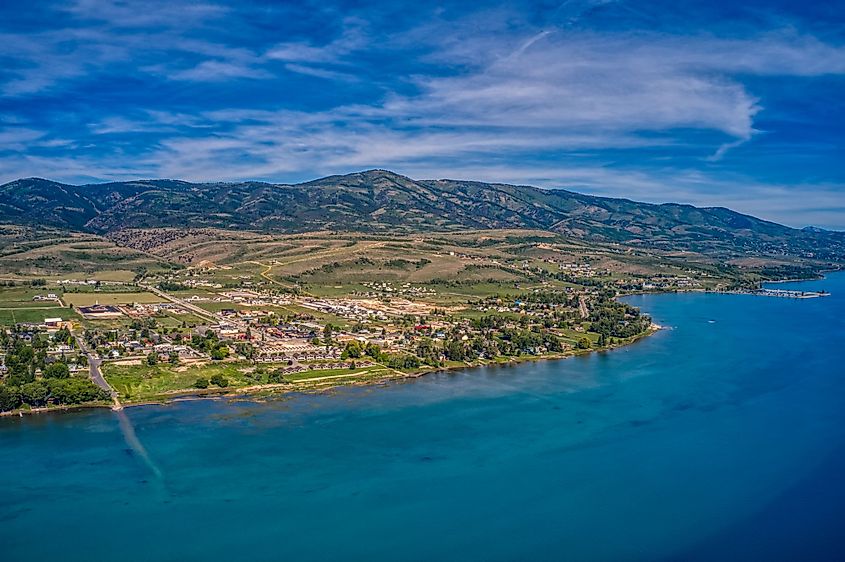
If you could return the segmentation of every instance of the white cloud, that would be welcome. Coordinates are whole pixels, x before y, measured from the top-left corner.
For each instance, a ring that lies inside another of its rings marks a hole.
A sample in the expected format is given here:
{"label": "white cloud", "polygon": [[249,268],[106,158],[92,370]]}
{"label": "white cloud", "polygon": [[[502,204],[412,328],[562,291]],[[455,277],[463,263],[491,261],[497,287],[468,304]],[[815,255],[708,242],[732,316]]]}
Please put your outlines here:
{"label": "white cloud", "polygon": [[[68,8],[72,25],[38,33],[0,35],[7,57],[16,61],[0,88],[6,96],[25,96],[116,68],[148,79],[216,83],[238,79],[271,80],[290,72],[331,81],[350,81],[394,89],[380,100],[350,103],[314,112],[251,108],[246,95],[242,106],[209,112],[201,107],[189,114],[139,108],[98,119],[78,141],[103,148],[97,155],[64,155],[54,160],[23,155],[3,161],[3,170],[16,177],[30,170],[39,175],[108,177],[161,176],[200,180],[297,177],[372,167],[395,168],[416,175],[453,175],[470,178],[573,186],[584,190],[656,200],[723,201],[747,210],[783,216],[786,198],[771,186],[755,191],[749,177],[737,182],[675,170],[617,169],[600,164],[602,151],[662,147],[694,148],[703,160],[718,161],[758,133],[754,122],[767,103],[743,81],[747,75],[807,77],[845,73],[845,48],[787,28],[740,39],[704,34],[683,36],[657,33],[577,31],[577,26],[539,27],[515,21],[506,10],[488,10],[458,20],[433,19],[407,31],[387,32],[358,19],[341,20],[342,32],[325,43],[292,40],[250,49],[237,45],[237,34],[215,33],[215,42],[187,32],[226,22],[227,10],[198,3],[186,12],[163,3],[140,13],[126,4],[81,0]],[[380,76],[378,67],[362,68],[362,59],[373,60],[388,50],[394,59],[407,54],[409,71]],[[557,15],[566,22],[578,21],[596,2],[567,2]],[[138,133],[154,140],[127,155],[114,138]],[[6,144],[24,149],[31,143],[65,143],[65,139],[23,139],[27,123]],[[828,187],[781,186],[777,189],[806,189],[827,203]],[[752,198],[731,198],[734,191],[765,197],[755,208]],[[567,165],[544,167],[557,156],[565,156]],[[573,165],[581,156],[593,164]]]}
{"label": "white cloud", "polygon": [[176,80],[185,80],[205,82],[223,81],[235,78],[251,78],[255,79],[268,78],[274,76],[270,72],[242,62],[223,61],[215,60],[205,60],[194,67],[170,73],[169,78]]}

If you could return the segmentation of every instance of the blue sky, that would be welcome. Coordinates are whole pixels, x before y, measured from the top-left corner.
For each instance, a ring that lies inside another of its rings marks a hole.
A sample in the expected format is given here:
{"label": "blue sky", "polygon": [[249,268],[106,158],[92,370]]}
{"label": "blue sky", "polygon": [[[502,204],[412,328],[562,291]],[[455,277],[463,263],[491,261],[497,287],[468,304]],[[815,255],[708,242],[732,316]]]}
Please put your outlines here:
{"label": "blue sky", "polygon": [[31,175],[73,182],[163,177],[191,180],[261,180],[289,182],[377,167],[419,178],[457,178],[530,184],[648,201],[722,205],[795,226],[845,227],[845,6],[842,2],[772,1],[640,2],[589,0],[493,3],[305,2],[21,2],[3,0],[0,13],[0,182]]}

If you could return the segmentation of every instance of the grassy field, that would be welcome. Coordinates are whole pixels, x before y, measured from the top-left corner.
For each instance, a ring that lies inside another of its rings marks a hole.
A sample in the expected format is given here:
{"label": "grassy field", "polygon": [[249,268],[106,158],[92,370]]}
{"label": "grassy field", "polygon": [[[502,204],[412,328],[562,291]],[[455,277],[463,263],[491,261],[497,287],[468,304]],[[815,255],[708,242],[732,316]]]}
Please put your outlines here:
{"label": "grassy field", "polygon": [[[268,383],[268,373],[283,365],[266,364],[261,366],[263,372],[257,373],[256,367],[247,362],[210,363],[186,367],[176,367],[166,364],[151,366],[145,364],[131,365],[118,365],[107,361],[102,367],[105,378],[118,392],[123,400],[146,400],[164,397],[175,392],[196,390],[195,383],[198,378],[210,379],[215,373],[224,376],[229,382],[228,388],[235,390],[240,388]],[[334,369],[316,369],[286,375],[283,380],[296,384],[332,382],[338,384],[382,378],[396,373],[378,364],[365,367]],[[209,385],[211,389],[219,388],[214,385]]]}
{"label": "grassy field", "polygon": [[60,231],[52,229],[5,225],[0,225],[0,275],[21,279],[37,277],[53,279],[75,278],[117,281],[130,281],[140,269],[156,271],[163,269],[165,260],[125,247],[121,247],[106,239],[95,235]]}
{"label": "grassy field", "polygon": [[67,320],[78,320],[79,316],[72,310],[68,308],[44,306],[46,307],[20,308],[22,307],[0,308],[0,325],[10,326],[16,323],[22,322],[27,323],[38,323],[42,322],[47,318],[54,318],[58,317]]}
{"label": "grassy field", "polygon": [[60,317],[64,319],[79,319],[72,309],[60,307],[55,301],[32,301],[33,297],[37,295],[45,295],[50,292],[61,294],[57,289],[42,287],[8,287],[2,286],[0,290],[0,325],[9,326],[19,322],[32,323],[38,323],[43,322],[45,318],[51,318]]}
{"label": "grassy field", "polygon": [[[564,287],[566,282],[550,278],[561,272],[559,263],[590,263],[605,279],[634,280],[656,273],[683,275],[692,263],[702,271],[717,272],[709,261],[685,254],[682,259],[656,250],[623,249],[611,244],[591,243],[548,232],[528,230],[492,230],[388,236],[379,234],[311,232],[294,235],[202,229],[125,230],[116,240],[125,246],[142,248],[159,259],[187,266],[174,271],[173,282],[200,281],[221,285],[219,289],[202,288],[180,292],[181,296],[218,294],[226,289],[243,288],[300,291],[314,296],[345,297],[369,291],[364,282],[392,282],[396,287],[406,283],[433,288],[437,294],[423,297],[430,303],[446,306],[466,303],[467,299],[507,292],[511,293],[549,281],[555,287]],[[215,305],[200,305],[211,309]]]}
{"label": "grassy field", "polygon": [[150,292],[122,293],[95,292],[93,293],[64,293],[63,300],[67,303],[76,307],[87,306],[93,305],[97,302],[102,305],[130,304],[135,303],[159,303],[165,301],[160,297]]}
{"label": "grassy field", "polygon": [[54,293],[58,294],[61,292],[53,288],[41,287],[29,287],[17,286],[15,287],[0,287],[0,308],[21,307],[39,307],[55,305],[55,303],[50,301],[33,301],[33,297],[37,295],[45,295],[48,293]]}
{"label": "grassy field", "polygon": [[229,382],[229,388],[237,388],[257,383],[246,375],[251,367],[247,364],[235,363],[213,363],[183,368],[160,364],[155,366],[143,365],[117,365],[113,363],[104,363],[102,368],[105,378],[119,393],[122,398],[134,400],[151,399],[169,392],[193,389],[195,381],[199,378],[209,378],[216,374],[223,375]]}
{"label": "grassy field", "polygon": [[167,313],[155,315],[155,319],[158,325],[167,328],[176,328],[181,327],[183,323],[190,327],[199,325],[206,324],[208,321],[190,313],[186,314],[176,314],[172,312],[165,312]]}

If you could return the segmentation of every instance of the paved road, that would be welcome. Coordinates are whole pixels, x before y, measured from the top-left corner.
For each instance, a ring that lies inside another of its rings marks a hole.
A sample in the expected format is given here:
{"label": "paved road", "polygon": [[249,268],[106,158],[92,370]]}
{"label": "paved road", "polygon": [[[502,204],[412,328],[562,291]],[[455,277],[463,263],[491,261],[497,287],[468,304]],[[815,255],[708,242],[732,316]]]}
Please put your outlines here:
{"label": "paved road", "polygon": [[585,297],[581,296],[579,298],[579,309],[581,317],[585,319],[589,316],[589,312],[587,306]]}
{"label": "paved road", "polygon": [[141,287],[163,298],[181,306],[193,312],[198,316],[205,319],[214,321],[218,320],[215,315],[206,310],[168,294],[165,292],[157,288],[150,285],[141,285]]}
{"label": "paved road", "polygon": [[114,404],[113,409],[118,410],[122,409],[122,406],[118,399],[118,394],[107,382],[101,372],[100,367],[102,360],[91,351],[86,348],[82,340],[78,335],[74,334],[77,343],[82,353],[87,356],[89,367],[89,376],[96,385],[110,394]]}

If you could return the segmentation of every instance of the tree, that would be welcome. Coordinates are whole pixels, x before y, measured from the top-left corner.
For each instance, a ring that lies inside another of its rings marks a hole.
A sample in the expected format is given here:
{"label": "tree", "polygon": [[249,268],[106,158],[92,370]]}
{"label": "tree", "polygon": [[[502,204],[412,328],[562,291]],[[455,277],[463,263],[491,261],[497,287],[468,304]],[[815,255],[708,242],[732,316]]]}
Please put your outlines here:
{"label": "tree", "polygon": [[363,351],[361,345],[358,341],[353,340],[347,343],[341,357],[344,359],[349,358],[361,358]]}
{"label": "tree", "polygon": [[174,351],[169,353],[169,363],[172,365],[178,365],[179,363],[179,353]]}
{"label": "tree", "polygon": [[365,354],[373,358],[378,358],[381,353],[381,348],[376,344],[372,343],[368,343],[364,349]]}
{"label": "tree", "polygon": [[146,361],[149,366],[153,366],[157,365],[158,361],[158,355],[156,352],[152,352],[147,355]]}
{"label": "tree", "polygon": [[251,360],[255,358],[256,352],[255,347],[251,343],[245,342],[240,342],[236,344],[236,349],[237,353],[245,358]]}
{"label": "tree", "polygon": [[45,405],[49,394],[49,390],[46,383],[39,381],[35,381],[30,383],[25,384],[20,387],[20,397],[23,402],[36,407]]}
{"label": "tree", "polygon": [[0,384],[0,411],[9,411],[19,407],[21,403],[20,393],[18,387],[9,386]]}
{"label": "tree", "polygon": [[201,389],[205,389],[209,387],[209,383],[208,379],[204,378],[199,378],[194,382],[194,387]]}
{"label": "tree", "polygon": [[466,356],[464,345],[460,340],[450,340],[444,347],[444,353],[449,360],[456,361],[463,361]]}
{"label": "tree", "polygon": [[222,375],[218,373],[214,375],[210,378],[210,382],[216,385],[221,388],[224,388],[228,386],[228,380]]}
{"label": "tree", "polygon": [[50,379],[65,379],[69,378],[70,374],[67,364],[62,362],[56,362],[49,365],[44,369],[43,374],[44,377]]}
{"label": "tree", "polygon": [[10,368],[9,375],[6,382],[11,386],[19,386],[35,380],[34,374],[28,366],[24,365],[13,368],[15,369]]}
{"label": "tree", "polygon": [[210,356],[212,360],[222,360],[226,358],[228,354],[228,349],[224,347],[217,347],[211,351]]}
{"label": "tree", "polygon": [[590,349],[592,345],[590,340],[586,337],[582,337],[577,343],[577,348],[580,349]]}
{"label": "tree", "polygon": [[91,381],[87,379],[75,378],[67,379],[49,379],[47,383],[50,393],[57,402],[63,404],[74,404],[109,399],[108,393],[98,387]]}
{"label": "tree", "polygon": [[59,343],[68,343],[72,341],[70,332],[67,328],[63,328],[56,331],[52,338],[54,342]]}

